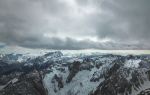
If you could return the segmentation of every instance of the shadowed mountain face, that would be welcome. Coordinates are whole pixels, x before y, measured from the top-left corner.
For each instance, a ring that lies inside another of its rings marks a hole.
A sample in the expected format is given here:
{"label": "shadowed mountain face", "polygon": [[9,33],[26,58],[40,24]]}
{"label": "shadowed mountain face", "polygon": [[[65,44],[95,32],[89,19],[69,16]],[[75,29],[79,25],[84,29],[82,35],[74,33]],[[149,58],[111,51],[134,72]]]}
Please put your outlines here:
{"label": "shadowed mountain face", "polygon": [[58,51],[54,52],[51,52],[44,55],[39,56],[35,57],[29,57],[19,54],[6,54],[0,57],[0,95],[149,95],[150,93],[149,88],[150,90],[150,55],[130,55],[126,56],[107,54],[103,55],[99,54],[83,55],[84,54],[73,56],[66,56],[62,53]]}

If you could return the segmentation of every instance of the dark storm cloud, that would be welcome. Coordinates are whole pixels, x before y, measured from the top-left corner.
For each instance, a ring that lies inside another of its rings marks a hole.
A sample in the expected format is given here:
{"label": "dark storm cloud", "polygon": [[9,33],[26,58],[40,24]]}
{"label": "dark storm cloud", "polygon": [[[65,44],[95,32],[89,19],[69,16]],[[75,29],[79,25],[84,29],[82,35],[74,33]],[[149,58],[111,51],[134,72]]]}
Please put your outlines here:
{"label": "dark storm cloud", "polygon": [[[150,45],[148,43],[150,40],[150,11],[149,13],[150,8],[149,3],[150,5],[150,0],[1,0],[0,3],[0,42],[4,43],[7,45],[16,45],[24,47],[33,48],[38,48],[61,49],[87,49],[91,48],[100,49],[150,49]],[[100,42],[105,39],[108,39],[108,41]],[[94,40],[95,37],[98,40]]]}
{"label": "dark storm cloud", "polygon": [[110,15],[112,15],[112,17],[106,16],[105,20],[106,19],[111,19],[105,23],[97,22],[100,24],[97,26],[99,37],[107,37],[121,41],[127,41],[130,45],[130,41],[137,41],[142,43],[144,40],[146,44],[149,40],[150,41],[150,21],[150,14],[149,9],[150,11],[150,5],[149,7],[150,1],[148,0],[104,0],[100,7],[106,12]]}
{"label": "dark storm cloud", "polygon": [[[81,49],[94,48],[92,47],[99,48],[101,47],[100,44],[94,43],[90,41],[89,42],[87,41],[78,41],[74,39],[68,38],[65,39],[65,40],[58,38],[52,38],[48,39],[43,39],[42,43],[41,41],[34,42],[36,41],[32,42],[32,41],[24,43],[21,43],[20,46],[31,48],[39,48],[54,49],[67,49],[71,50],[74,49],[76,50]],[[57,43],[59,44],[56,44]]]}

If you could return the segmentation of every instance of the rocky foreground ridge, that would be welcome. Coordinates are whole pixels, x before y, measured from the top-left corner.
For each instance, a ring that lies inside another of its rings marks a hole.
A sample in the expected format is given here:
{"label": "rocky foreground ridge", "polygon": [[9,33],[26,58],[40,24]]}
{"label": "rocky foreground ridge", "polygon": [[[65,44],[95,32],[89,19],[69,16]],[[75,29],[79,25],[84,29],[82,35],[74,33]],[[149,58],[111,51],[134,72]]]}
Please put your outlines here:
{"label": "rocky foreground ridge", "polygon": [[21,54],[12,54],[0,55],[0,95],[150,95],[150,55],[129,55],[125,56],[108,54],[94,54],[88,55],[66,56],[62,54],[59,50],[55,52],[50,52],[40,56],[35,57],[31,57],[25,56]]}

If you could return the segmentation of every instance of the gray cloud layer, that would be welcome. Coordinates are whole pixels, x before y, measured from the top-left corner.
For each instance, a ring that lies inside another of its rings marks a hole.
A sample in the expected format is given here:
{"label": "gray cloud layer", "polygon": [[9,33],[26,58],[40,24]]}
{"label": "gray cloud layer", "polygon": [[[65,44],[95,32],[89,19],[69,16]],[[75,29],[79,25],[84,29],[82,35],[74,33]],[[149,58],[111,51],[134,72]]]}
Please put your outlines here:
{"label": "gray cloud layer", "polygon": [[31,48],[38,48],[61,49],[87,49],[91,48],[100,49],[150,49],[149,40],[150,42],[150,11],[149,13],[150,8],[149,3],[150,5],[150,0],[1,0],[0,3],[0,43],[3,43],[7,45],[14,45]]}

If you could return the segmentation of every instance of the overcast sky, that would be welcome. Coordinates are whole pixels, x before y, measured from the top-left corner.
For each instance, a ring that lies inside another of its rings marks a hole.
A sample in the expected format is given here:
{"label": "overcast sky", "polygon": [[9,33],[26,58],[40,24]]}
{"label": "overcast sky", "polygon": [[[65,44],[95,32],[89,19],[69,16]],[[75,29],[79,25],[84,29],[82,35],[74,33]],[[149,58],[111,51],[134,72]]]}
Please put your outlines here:
{"label": "overcast sky", "polygon": [[9,46],[19,46],[29,48],[36,48],[59,49],[150,49],[150,0],[0,0],[0,47],[2,48],[4,45]]}

